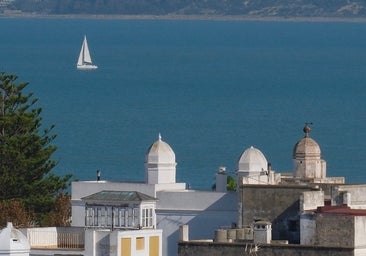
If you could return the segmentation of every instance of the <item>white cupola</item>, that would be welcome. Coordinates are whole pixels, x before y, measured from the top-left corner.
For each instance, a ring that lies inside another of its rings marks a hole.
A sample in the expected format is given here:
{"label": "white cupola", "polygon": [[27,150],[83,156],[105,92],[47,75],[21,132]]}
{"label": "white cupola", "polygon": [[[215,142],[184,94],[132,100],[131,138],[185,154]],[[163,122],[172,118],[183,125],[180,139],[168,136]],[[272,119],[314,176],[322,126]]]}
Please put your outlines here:
{"label": "white cupola", "polygon": [[25,235],[20,231],[14,228],[11,222],[8,222],[6,227],[0,231],[0,255],[17,256],[29,256],[30,252],[30,245]]}
{"label": "white cupola", "polygon": [[258,149],[252,146],[244,151],[239,159],[238,164],[237,176],[238,180],[237,183],[238,185],[245,184],[272,184],[274,181],[272,176],[273,172],[268,171],[268,163],[265,157],[262,152]]}
{"label": "white cupola", "polygon": [[176,165],[175,154],[171,147],[166,142],[162,141],[161,135],[159,134],[158,140],[151,145],[148,149],[146,154],[145,169],[145,182],[148,184],[157,184],[176,183]]}
{"label": "white cupola", "polygon": [[266,171],[268,167],[268,163],[265,157],[262,152],[258,149],[251,146],[251,147],[245,150],[242,154],[239,160],[238,165],[238,175],[247,176],[255,175],[259,175],[261,172]]}

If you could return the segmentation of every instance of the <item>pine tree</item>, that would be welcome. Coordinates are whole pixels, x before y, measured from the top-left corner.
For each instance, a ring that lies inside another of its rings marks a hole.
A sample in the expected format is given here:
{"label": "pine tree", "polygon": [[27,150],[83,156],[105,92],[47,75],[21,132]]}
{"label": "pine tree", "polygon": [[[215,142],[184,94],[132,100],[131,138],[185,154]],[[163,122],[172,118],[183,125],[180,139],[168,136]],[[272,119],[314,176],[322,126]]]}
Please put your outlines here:
{"label": "pine tree", "polygon": [[33,97],[33,93],[24,93],[28,83],[16,83],[17,76],[3,73],[0,73],[0,185],[0,200],[21,200],[29,212],[34,212],[38,218],[38,223],[43,216],[51,211],[57,196],[61,192],[65,191],[68,187],[71,175],[67,175],[63,177],[58,176],[51,172],[57,163],[50,158],[57,148],[50,143],[55,139],[56,135],[52,133],[54,125],[44,129],[41,122],[42,120],[41,115],[42,109],[36,106],[38,99]]}

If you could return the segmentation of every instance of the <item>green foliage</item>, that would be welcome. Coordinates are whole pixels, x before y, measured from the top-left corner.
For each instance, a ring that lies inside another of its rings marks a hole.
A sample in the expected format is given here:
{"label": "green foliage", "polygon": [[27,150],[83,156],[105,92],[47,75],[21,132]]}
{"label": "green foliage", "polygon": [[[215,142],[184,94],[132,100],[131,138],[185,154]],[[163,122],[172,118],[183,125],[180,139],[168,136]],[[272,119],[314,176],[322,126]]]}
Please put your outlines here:
{"label": "green foliage", "polygon": [[[236,191],[237,186],[237,182],[235,178],[229,175],[227,177],[227,186],[226,184],[227,191]],[[211,188],[212,190],[216,190],[216,184],[213,184]]]}
{"label": "green foliage", "polygon": [[0,182],[0,200],[21,200],[24,204],[27,210],[34,212],[39,219],[44,214],[51,211],[56,197],[59,193],[67,189],[71,175],[60,177],[50,172],[55,167],[56,162],[50,158],[57,148],[51,144],[56,135],[52,134],[53,126],[43,129],[40,115],[43,109],[35,107],[38,99],[34,98],[32,93],[25,94],[24,91],[29,83],[16,83],[17,76],[3,73],[0,73],[0,173],[1,177]]}
{"label": "green foliage", "polygon": [[227,190],[230,191],[236,191],[237,184],[236,179],[231,176],[228,176],[227,179]]}

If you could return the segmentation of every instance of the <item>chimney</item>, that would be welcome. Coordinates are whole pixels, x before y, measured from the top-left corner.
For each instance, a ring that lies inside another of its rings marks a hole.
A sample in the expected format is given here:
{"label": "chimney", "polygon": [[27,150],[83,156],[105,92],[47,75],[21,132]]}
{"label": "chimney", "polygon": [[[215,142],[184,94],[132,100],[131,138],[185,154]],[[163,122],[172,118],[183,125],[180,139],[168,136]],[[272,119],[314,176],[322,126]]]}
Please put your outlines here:
{"label": "chimney", "polygon": [[219,192],[227,192],[227,178],[226,167],[219,167],[219,169],[217,173],[216,174],[216,191]]}

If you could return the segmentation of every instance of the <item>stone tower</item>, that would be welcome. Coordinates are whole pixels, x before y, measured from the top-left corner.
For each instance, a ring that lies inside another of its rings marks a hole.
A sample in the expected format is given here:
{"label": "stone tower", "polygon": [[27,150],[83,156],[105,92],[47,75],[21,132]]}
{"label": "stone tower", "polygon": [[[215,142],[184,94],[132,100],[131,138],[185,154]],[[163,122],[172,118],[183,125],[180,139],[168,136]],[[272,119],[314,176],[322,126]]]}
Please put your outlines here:
{"label": "stone tower", "polygon": [[305,136],[295,144],[293,151],[294,172],[293,173],[294,177],[299,178],[321,179],[326,178],[326,162],[321,159],[321,151],[319,146],[315,140],[310,137],[310,133],[311,129],[307,124],[303,129]]}

